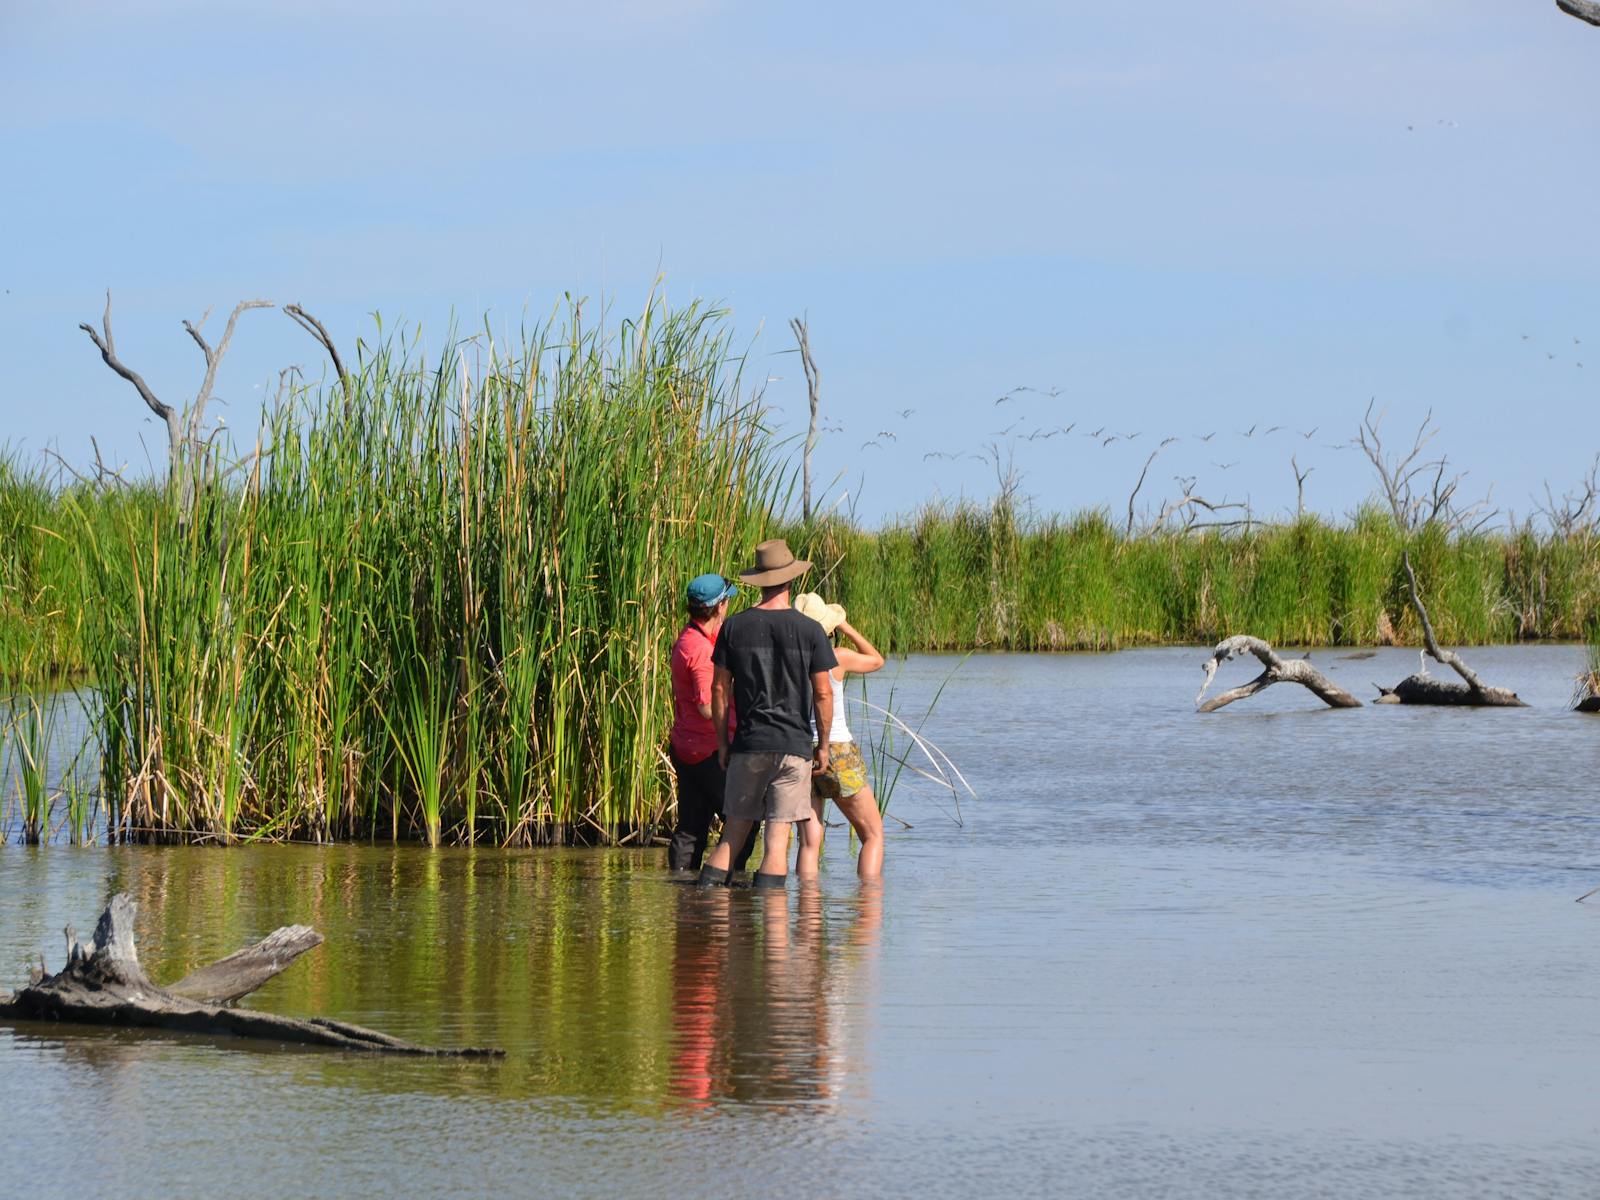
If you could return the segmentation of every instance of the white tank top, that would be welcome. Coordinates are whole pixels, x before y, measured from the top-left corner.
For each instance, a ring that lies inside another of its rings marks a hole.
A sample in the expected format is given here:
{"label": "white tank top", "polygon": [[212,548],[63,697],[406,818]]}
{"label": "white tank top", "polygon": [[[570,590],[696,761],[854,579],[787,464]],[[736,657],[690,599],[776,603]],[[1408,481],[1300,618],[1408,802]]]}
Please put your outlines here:
{"label": "white tank top", "polygon": [[843,682],[843,672],[830,671],[829,675],[833,683],[833,707],[830,731],[828,741],[832,743],[848,743],[854,740],[847,723],[845,697]]}

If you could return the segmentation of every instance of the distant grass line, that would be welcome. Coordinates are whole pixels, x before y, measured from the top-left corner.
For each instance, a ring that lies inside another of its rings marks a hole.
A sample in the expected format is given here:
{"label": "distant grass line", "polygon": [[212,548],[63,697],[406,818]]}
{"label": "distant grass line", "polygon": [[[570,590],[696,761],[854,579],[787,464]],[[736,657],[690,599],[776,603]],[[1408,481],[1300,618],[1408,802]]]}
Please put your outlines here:
{"label": "distant grass line", "polygon": [[1310,516],[1288,525],[1208,535],[1174,532],[1126,538],[1104,513],[1027,518],[1003,505],[935,507],[871,532],[838,520],[790,533],[819,565],[820,591],[850,609],[879,645],[898,652],[991,649],[1022,651],[1109,650],[1133,646],[1209,644],[1245,631],[1281,645],[1364,645],[1421,641],[1406,595],[1401,555],[1411,550],[1439,637],[1454,644],[1589,638],[1600,606],[1600,542],[1592,533],[1563,539],[1530,530],[1452,538],[1436,527],[1404,537],[1387,516],[1371,508],[1338,526]]}

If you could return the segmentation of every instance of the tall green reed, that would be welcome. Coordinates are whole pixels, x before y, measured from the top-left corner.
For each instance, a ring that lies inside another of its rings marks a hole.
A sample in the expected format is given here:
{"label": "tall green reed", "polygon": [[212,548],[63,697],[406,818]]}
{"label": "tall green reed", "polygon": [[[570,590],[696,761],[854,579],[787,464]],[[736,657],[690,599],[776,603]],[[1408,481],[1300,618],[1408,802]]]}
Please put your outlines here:
{"label": "tall green reed", "polygon": [[670,713],[666,656],[686,576],[731,564],[764,535],[784,482],[758,403],[745,397],[719,314],[698,308],[671,312],[656,303],[610,332],[585,325],[577,308],[513,346],[455,340],[430,364],[398,338],[362,346],[347,392],[294,394],[264,414],[260,446],[235,462],[216,449],[201,474],[212,481],[188,508],[173,494],[104,530],[79,506],[83,569],[101,595],[83,639],[104,701],[98,711],[113,829],[123,838],[230,840],[258,838],[418,837],[438,841],[623,841],[642,835],[668,785],[660,754]]}

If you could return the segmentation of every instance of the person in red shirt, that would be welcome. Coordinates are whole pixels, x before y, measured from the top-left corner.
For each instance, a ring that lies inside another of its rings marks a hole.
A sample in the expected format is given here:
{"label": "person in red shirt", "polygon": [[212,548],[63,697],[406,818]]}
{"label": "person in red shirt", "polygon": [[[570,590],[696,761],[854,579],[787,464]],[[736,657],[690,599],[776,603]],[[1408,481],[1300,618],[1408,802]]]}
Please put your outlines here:
{"label": "person in red shirt", "polygon": [[[669,843],[668,861],[670,869],[699,871],[712,819],[722,811],[726,775],[717,755],[718,739],[711,715],[712,653],[727,610],[728,599],[737,589],[737,585],[717,574],[703,574],[690,582],[685,593],[689,618],[673,645],[670,662],[675,714],[670,736],[670,754],[677,780],[677,824]],[[735,862],[735,870],[745,869],[756,835],[753,827]]]}

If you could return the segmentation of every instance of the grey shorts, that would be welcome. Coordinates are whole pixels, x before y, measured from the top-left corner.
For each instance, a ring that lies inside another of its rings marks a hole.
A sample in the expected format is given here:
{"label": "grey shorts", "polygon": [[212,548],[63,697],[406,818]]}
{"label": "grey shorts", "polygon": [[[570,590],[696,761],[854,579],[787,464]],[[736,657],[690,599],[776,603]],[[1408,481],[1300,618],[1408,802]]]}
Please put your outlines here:
{"label": "grey shorts", "polygon": [[812,758],[774,752],[740,752],[730,755],[724,798],[724,817],[729,820],[798,822],[812,819],[811,792]]}

